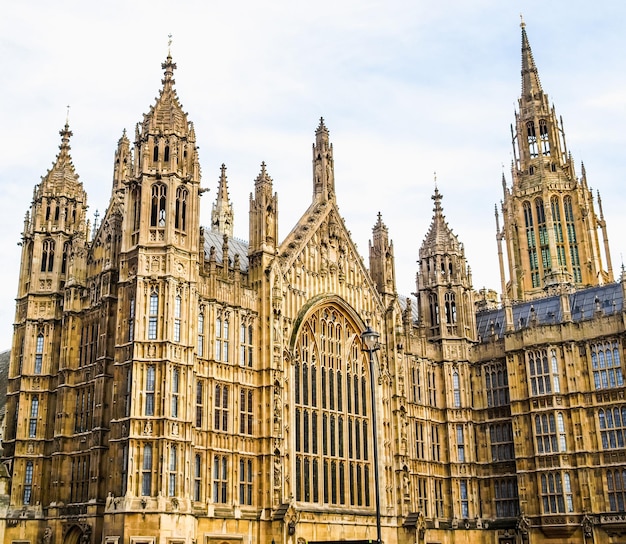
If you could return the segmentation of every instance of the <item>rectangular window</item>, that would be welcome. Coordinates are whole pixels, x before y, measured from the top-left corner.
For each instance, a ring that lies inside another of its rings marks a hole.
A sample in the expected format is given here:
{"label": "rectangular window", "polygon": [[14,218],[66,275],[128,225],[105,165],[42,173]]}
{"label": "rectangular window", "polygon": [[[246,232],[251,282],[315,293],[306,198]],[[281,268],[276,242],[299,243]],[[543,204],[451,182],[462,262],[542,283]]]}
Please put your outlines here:
{"label": "rectangular window", "polygon": [[203,394],[203,384],[201,381],[197,381],[196,386],[196,415],[195,426],[198,428],[202,428],[204,407]]}
{"label": "rectangular window", "polygon": [[174,310],[174,342],[180,342],[181,338],[181,308],[182,300],[180,295],[177,295],[175,299]]}
{"label": "rectangular window", "polygon": [[214,430],[228,431],[228,427],[229,405],[228,401],[229,391],[229,387],[225,385],[221,385],[217,384],[215,388],[214,409]]}
{"label": "rectangular window", "polygon": [[419,421],[415,423],[415,434],[416,454],[417,459],[425,459],[425,446],[424,427],[424,423]]}
{"label": "rectangular window", "polygon": [[28,461],[26,465],[24,476],[24,481],[23,504],[26,505],[31,504],[32,494],[33,469],[33,465],[32,461]]}
{"label": "rectangular window", "polygon": [[179,369],[175,368],[172,371],[171,397],[171,417],[175,418],[179,418],[179,401],[180,373]]}
{"label": "rectangular window", "polygon": [[70,502],[75,503],[83,503],[88,501],[89,497],[89,489],[90,471],[89,467],[90,459],[89,454],[72,457],[71,466],[70,497]]}
{"label": "rectangular window", "polygon": [[197,345],[198,354],[197,352],[198,357],[204,357],[204,314],[200,313],[198,317],[198,347]]}
{"label": "rectangular window", "polygon": [[227,462],[227,456],[215,455],[213,461],[213,501],[216,503],[227,503],[227,485],[228,481]]}
{"label": "rectangular window", "polygon": [[176,495],[177,464],[177,449],[176,445],[171,445],[170,450],[169,469],[168,496],[172,497]]}
{"label": "rectangular window", "polygon": [[502,479],[494,480],[494,492],[496,512],[496,517],[501,518],[516,518],[519,514],[519,505],[517,483],[516,478],[508,478]]}
{"label": "rectangular window", "polygon": [[456,428],[457,436],[457,454],[459,462],[465,462],[465,451],[464,438],[463,425],[458,424]]}
{"label": "rectangular window", "polygon": [[489,426],[489,431],[492,461],[506,461],[514,458],[514,451],[511,422],[504,422],[506,423],[493,424]]}
{"label": "rectangular window", "polygon": [[128,340],[133,342],[134,338],[134,333],[135,311],[135,299],[131,298],[129,301],[129,307],[128,330]]}
{"label": "rectangular window", "polygon": [[428,478],[417,478],[418,500],[418,511],[422,512],[425,518],[429,518],[428,497]]}
{"label": "rectangular window", "polygon": [[248,324],[241,324],[240,329],[240,365],[243,366],[252,367],[253,359],[252,337],[253,333],[252,325]]}
{"label": "rectangular window", "polygon": [[549,414],[535,415],[535,434],[537,453],[541,454],[550,453],[554,453],[559,452],[557,438],[556,421],[553,413],[547,413]]}
{"label": "rectangular window", "polygon": [[626,508],[626,470],[622,469],[618,469],[616,470],[608,470],[606,473],[607,489],[609,501],[609,507],[611,512],[623,512]]}
{"label": "rectangular window", "polygon": [[150,297],[149,301],[148,324],[148,339],[153,340],[157,338],[158,313],[159,309],[159,296],[157,288],[153,288]]}
{"label": "rectangular window", "polygon": [[544,514],[565,513],[565,503],[563,494],[563,490],[561,474],[557,472],[556,473],[541,474],[541,493],[543,512]]}
{"label": "rectangular window", "polygon": [[29,423],[29,437],[32,438],[36,437],[37,429],[38,416],[39,406],[39,400],[38,396],[33,396],[31,402],[31,407]]}
{"label": "rectangular window", "polygon": [[440,461],[440,448],[439,429],[437,424],[431,424],[431,461]]}
{"label": "rectangular window", "polygon": [[253,435],[253,390],[241,388],[240,393],[240,427],[239,432],[242,434]]}
{"label": "rectangular window", "polygon": [[145,415],[149,416],[153,416],[155,413],[155,405],[154,401],[155,393],[155,366],[152,365],[147,367],[146,372],[145,402]]}
{"label": "rectangular window", "polygon": [[244,459],[240,459],[239,474],[239,502],[243,505],[252,505],[253,491],[253,463],[252,459]]}
{"label": "rectangular window", "polygon": [[75,433],[82,433],[92,429],[93,390],[94,390],[93,386],[84,386],[76,389],[75,424]]}
{"label": "rectangular window", "polygon": [[547,350],[543,349],[544,350],[528,351],[528,359],[531,393],[533,396],[549,394],[553,393],[552,386],[551,376],[552,372],[548,361],[548,357]]}
{"label": "rectangular window", "polygon": [[444,500],[444,496],[443,481],[440,479],[434,479],[434,491],[435,499],[436,517],[441,518],[445,517]]}
{"label": "rectangular window", "polygon": [[459,482],[460,488],[460,494],[461,516],[464,520],[469,518],[469,509],[468,488],[468,484],[467,480],[462,480]]}
{"label": "rectangular window", "polygon": [[216,361],[229,362],[229,324],[228,320],[222,320],[222,318],[218,317],[215,323],[215,357]]}
{"label": "rectangular window", "polygon": [[591,349],[592,369],[595,389],[600,390],[610,388],[621,387],[624,383],[621,365],[621,355],[619,345],[617,341],[606,341],[600,343],[592,344]]}
{"label": "rectangular window", "polygon": [[144,496],[151,496],[152,480],[153,452],[151,444],[146,444],[143,451],[142,466],[142,487],[141,494]]}
{"label": "rectangular window", "polygon": [[506,406],[510,404],[509,395],[508,378],[508,374],[504,363],[498,363],[494,365],[490,365],[484,369],[485,383],[485,387],[487,399],[487,407],[493,407]]}
{"label": "rectangular window", "polygon": [[42,370],[43,355],[44,343],[44,337],[42,333],[39,333],[37,337],[36,346],[35,360],[34,371],[35,374],[41,374]]}
{"label": "rectangular window", "polygon": [[194,471],[194,483],[193,500],[197,502],[202,500],[202,496],[201,492],[202,488],[202,480],[201,476],[202,470],[202,458],[200,454],[195,454]]}

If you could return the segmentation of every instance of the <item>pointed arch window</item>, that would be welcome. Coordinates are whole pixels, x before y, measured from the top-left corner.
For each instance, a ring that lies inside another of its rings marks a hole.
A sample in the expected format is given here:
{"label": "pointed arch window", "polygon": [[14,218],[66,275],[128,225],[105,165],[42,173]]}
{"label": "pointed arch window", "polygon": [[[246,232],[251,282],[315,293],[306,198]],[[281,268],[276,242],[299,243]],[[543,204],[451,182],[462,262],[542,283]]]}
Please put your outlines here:
{"label": "pointed arch window", "polygon": [[153,149],[153,161],[156,162],[158,161],[159,157],[159,150],[158,145],[155,145]]}
{"label": "pointed arch window", "polygon": [[170,149],[169,145],[166,145],[164,149],[164,162],[169,162],[170,158]]}
{"label": "pointed arch window", "polygon": [[152,227],[165,227],[166,213],[166,197],[167,189],[165,185],[160,183],[156,183],[152,186],[151,197],[151,221],[150,223]]}
{"label": "pointed arch window", "polygon": [[523,208],[528,251],[529,262],[531,274],[532,287],[537,287],[540,285],[539,276],[539,269],[537,255],[537,248],[533,220],[532,208],[529,201],[523,201]]}
{"label": "pointed arch window", "polygon": [[548,127],[546,119],[539,119],[539,128],[542,151],[544,156],[550,156],[550,145]]}
{"label": "pointed arch window", "polygon": [[538,156],[537,139],[536,134],[535,125],[533,121],[529,121],[526,123],[528,147],[529,149],[530,158],[535,158]]}
{"label": "pointed arch window", "polygon": [[182,187],[178,187],[176,192],[175,211],[175,228],[186,232],[186,223],[187,203],[188,191]]}
{"label": "pointed arch window", "polygon": [[455,294],[452,292],[446,292],[445,295],[445,303],[446,323],[450,325],[456,324],[457,319],[456,308]]}
{"label": "pointed arch window", "polygon": [[53,269],[54,262],[55,242],[50,239],[45,239],[42,243],[42,253],[41,268],[41,272],[51,272]]}
{"label": "pointed arch window", "polygon": [[567,238],[570,250],[570,258],[572,265],[572,270],[575,283],[582,283],[582,278],[578,247],[575,220],[573,210],[572,200],[570,196],[565,196],[563,200],[563,205],[565,214]]}

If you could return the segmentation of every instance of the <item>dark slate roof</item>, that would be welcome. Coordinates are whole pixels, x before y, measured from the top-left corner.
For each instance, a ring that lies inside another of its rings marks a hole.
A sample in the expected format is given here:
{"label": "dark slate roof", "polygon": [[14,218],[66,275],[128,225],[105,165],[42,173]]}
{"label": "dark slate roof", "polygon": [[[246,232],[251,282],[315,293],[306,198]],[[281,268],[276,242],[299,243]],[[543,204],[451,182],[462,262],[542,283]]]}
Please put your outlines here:
{"label": "dark slate roof", "polygon": [[[622,287],[620,283],[613,283],[607,285],[583,289],[569,295],[572,321],[577,322],[592,318],[598,308],[605,316],[622,311],[623,303]],[[559,295],[525,302],[512,304],[514,329],[518,330],[527,327],[533,319],[539,324],[561,323],[562,319],[560,301]],[[495,310],[488,310],[477,313],[476,317],[478,337],[482,342],[486,341],[494,334],[502,337],[505,327],[505,318],[504,309],[500,308]]]}
{"label": "dark slate roof", "polygon": [[[241,272],[247,272],[249,264],[248,257],[248,242],[232,237],[228,239],[228,256],[230,267],[233,264],[235,255],[239,255]],[[223,251],[222,253],[224,235],[222,233],[205,228],[204,231],[204,249],[205,259],[209,259],[210,248],[215,246],[216,263],[222,264]]]}

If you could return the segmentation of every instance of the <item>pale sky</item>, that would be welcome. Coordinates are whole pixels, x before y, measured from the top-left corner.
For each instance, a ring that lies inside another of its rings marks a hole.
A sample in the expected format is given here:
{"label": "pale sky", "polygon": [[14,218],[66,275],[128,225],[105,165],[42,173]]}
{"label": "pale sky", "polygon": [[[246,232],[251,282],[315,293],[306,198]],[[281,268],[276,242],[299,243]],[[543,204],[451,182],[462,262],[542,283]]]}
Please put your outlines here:
{"label": "pale sky", "polygon": [[435,170],[448,223],[464,244],[475,288],[500,286],[495,237],[494,206],[502,199],[501,172],[510,186],[511,142],[510,128],[520,90],[520,14],[522,10],[543,87],[564,121],[567,144],[578,166],[584,161],[590,186],[601,193],[616,276],[621,266],[626,224],[622,163],[626,142],[626,3],[617,1],[407,0],[226,1],[24,1],[4,2],[0,24],[0,51],[4,66],[0,100],[2,167],[0,175],[0,239],[3,264],[0,270],[0,350],[10,348],[20,254],[18,243],[34,188],[56,157],[68,104],[73,163],[89,196],[89,217],[109,202],[115,146],[125,127],[132,140],[134,129],[159,92],[168,37],[172,33],[171,55],[178,66],[175,76],[178,95],[197,132],[204,188],[202,219],[208,225],[221,163],[226,163],[231,199],[235,208],[235,236],[248,240],[249,196],[263,160],[279,194],[279,235],[284,239],[312,199],[311,146],[320,115],[325,119],[334,147],[336,189],[339,208],[366,263],[372,228],[380,211],[395,247],[398,292],[407,295],[414,291],[417,256],[432,216]]}

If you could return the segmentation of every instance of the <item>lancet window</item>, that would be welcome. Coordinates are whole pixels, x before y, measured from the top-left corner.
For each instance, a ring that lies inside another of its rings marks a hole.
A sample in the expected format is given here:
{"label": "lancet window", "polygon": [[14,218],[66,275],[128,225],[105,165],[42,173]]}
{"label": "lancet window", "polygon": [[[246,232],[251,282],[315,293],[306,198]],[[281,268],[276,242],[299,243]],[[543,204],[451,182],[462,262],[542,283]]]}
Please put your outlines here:
{"label": "lancet window", "polygon": [[372,441],[369,419],[371,412],[370,396],[368,392],[369,360],[363,351],[356,326],[337,306],[329,305],[317,309],[302,325],[297,343],[297,356],[294,368],[296,479],[296,500],[340,506],[370,507],[371,461],[369,449]]}

